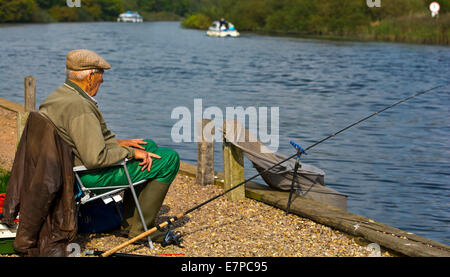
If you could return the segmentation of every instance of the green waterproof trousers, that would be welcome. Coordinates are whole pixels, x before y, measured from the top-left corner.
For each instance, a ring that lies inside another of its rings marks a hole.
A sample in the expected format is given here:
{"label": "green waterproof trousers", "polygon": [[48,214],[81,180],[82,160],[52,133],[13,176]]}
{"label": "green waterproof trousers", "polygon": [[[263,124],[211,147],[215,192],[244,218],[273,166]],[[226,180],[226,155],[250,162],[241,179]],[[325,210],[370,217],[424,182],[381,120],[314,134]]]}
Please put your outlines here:
{"label": "green waterproof trousers", "polygon": [[[166,183],[171,183],[177,175],[180,163],[178,153],[172,149],[166,148],[159,148],[154,141],[150,139],[146,139],[147,144],[142,144],[146,151],[159,155],[162,159],[152,158],[153,162],[152,163],[150,173],[147,169],[142,171],[139,165],[142,160],[132,160],[128,161],[127,166],[131,179],[133,183],[145,179],[154,179]],[[129,185],[123,167],[113,167],[111,168],[101,169],[82,175],[81,178],[84,186],[88,188],[93,187],[101,187],[112,186]]]}
{"label": "green waterproof trousers", "polygon": [[[166,148],[159,148],[154,141],[150,139],[146,139],[147,144],[143,145],[145,151],[160,155],[160,159],[153,158],[153,160],[150,171],[146,170],[141,171],[140,160],[132,160],[127,163],[127,168],[129,172],[132,182],[137,182],[144,179],[148,179],[150,181],[139,185],[135,188],[145,221],[148,229],[154,227],[156,216],[161,207],[170,185],[175,178],[178,172],[180,164],[178,153],[172,149]],[[128,183],[123,167],[114,167],[112,168],[102,169],[82,175],[80,177],[85,187],[99,187],[127,185]],[[129,236],[133,237],[143,232],[144,230],[130,192],[127,190],[124,196],[124,226],[129,232]],[[157,239],[158,232],[150,237]]]}

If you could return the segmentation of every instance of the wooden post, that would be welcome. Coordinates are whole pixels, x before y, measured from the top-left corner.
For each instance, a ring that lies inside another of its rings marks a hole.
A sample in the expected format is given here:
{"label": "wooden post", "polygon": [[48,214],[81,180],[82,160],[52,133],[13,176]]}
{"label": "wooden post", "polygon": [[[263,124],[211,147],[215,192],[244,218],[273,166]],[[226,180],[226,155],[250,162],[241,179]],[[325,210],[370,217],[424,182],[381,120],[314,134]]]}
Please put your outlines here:
{"label": "wooden post", "polygon": [[36,100],[36,82],[35,78],[31,76],[27,76],[24,80],[25,94],[25,111],[28,112],[35,110]]}
{"label": "wooden post", "polygon": [[[244,159],[242,150],[235,147],[230,143],[226,141],[225,136],[223,139],[223,154],[224,180],[224,189],[226,190],[244,181]],[[226,194],[227,198],[232,201],[245,199],[245,185],[242,185]],[[224,133],[228,128],[234,128],[233,121],[224,121],[223,126]]]}
{"label": "wooden post", "polygon": [[202,185],[207,185],[214,184],[215,181],[214,176],[214,137],[215,131],[214,122],[209,119],[202,119],[197,122],[197,127],[198,135],[197,133],[198,143],[198,159],[197,168],[196,183]]}
{"label": "wooden post", "polygon": [[35,110],[36,88],[36,82],[35,78],[31,76],[27,76],[24,80],[24,86],[25,108],[25,112],[18,112],[17,117],[17,145],[18,145],[28,118],[29,112]]}

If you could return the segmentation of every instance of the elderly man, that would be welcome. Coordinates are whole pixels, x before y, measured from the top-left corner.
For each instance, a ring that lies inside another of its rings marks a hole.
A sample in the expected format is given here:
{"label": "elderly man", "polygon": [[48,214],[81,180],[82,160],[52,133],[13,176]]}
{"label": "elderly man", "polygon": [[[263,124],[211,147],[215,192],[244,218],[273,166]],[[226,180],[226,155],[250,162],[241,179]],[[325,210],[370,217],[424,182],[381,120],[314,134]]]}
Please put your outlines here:
{"label": "elderly man", "polygon": [[[136,188],[140,205],[148,228],[155,227],[155,219],[171,183],[174,179],[179,169],[179,156],[174,150],[166,148],[160,148],[151,140],[136,139],[126,140],[117,140],[114,133],[108,129],[101,113],[97,106],[97,101],[94,99],[103,80],[103,71],[112,68],[104,59],[94,52],[79,48],[68,53],[66,57],[67,78],[64,84],[58,88],[44,100],[39,109],[41,113],[53,122],[57,129],[59,134],[73,149],[75,166],[83,165],[90,169],[107,167],[125,158],[131,159],[127,166],[133,182],[145,179],[151,179],[148,183],[140,185]],[[128,183],[122,168],[100,169],[80,177],[86,187],[96,187],[116,185],[124,185]],[[129,237],[133,237],[143,232],[144,230],[130,193],[126,192],[124,198],[124,230],[128,231]],[[152,239],[157,242],[162,242],[164,238],[163,232],[157,232],[152,235]]]}

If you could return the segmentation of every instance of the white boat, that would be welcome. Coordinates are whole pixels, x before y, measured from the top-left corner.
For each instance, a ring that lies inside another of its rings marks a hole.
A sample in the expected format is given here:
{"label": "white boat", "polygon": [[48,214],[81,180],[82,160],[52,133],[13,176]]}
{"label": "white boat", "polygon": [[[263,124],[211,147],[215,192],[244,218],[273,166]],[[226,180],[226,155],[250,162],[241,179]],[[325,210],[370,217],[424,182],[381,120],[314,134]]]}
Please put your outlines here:
{"label": "white boat", "polygon": [[143,19],[141,15],[140,16],[138,12],[127,11],[127,12],[120,14],[118,18],[117,17],[117,22],[127,22],[138,23],[143,22]]}
{"label": "white boat", "polygon": [[206,33],[208,36],[217,37],[236,37],[240,36],[240,34],[236,29],[232,23],[231,22],[227,22],[228,28],[224,26],[220,26],[220,22],[218,21],[214,21],[207,31]]}

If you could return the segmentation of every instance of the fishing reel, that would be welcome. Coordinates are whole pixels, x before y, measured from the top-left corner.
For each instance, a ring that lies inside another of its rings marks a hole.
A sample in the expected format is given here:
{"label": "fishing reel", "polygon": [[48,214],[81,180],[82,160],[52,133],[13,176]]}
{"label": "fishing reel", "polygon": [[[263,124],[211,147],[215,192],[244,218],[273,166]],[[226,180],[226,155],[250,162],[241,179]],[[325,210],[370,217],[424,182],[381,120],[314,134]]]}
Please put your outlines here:
{"label": "fishing reel", "polygon": [[182,243],[182,238],[181,240],[182,233],[179,231],[174,232],[174,231],[169,230],[166,234],[164,241],[161,244],[161,246],[165,247],[169,245],[173,244],[181,248],[185,248],[184,247],[181,243]]}

